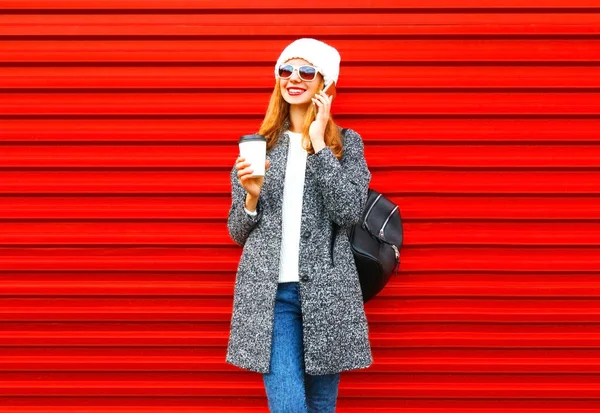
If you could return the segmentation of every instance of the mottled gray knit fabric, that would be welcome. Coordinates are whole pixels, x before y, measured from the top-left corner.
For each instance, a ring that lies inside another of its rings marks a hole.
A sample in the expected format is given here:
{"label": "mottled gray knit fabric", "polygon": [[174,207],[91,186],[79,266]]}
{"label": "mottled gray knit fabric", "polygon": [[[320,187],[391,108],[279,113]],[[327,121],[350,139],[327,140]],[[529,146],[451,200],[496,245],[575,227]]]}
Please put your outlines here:
{"label": "mottled gray knit fabric", "polygon": [[[371,175],[363,154],[363,143],[360,135],[351,129],[347,129],[343,141],[344,155],[339,161],[328,146],[307,159],[301,223],[299,257],[300,297],[302,309],[305,371],[312,375],[332,374],[343,371],[368,367],[372,364],[372,355],[359,280],[346,229],[358,221],[366,203]],[[235,167],[231,170],[232,202],[228,218],[228,228],[231,238],[243,248],[236,276],[233,307],[226,361],[241,368],[262,373],[269,373],[275,299],[278,282],[282,227],[282,205],[289,136],[283,132],[276,145],[266,154],[272,163],[265,175],[265,180],[257,206],[258,216],[252,217],[243,211],[246,193],[238,181]],[[332,238],[332,221],[339,225],[336,236]]]}

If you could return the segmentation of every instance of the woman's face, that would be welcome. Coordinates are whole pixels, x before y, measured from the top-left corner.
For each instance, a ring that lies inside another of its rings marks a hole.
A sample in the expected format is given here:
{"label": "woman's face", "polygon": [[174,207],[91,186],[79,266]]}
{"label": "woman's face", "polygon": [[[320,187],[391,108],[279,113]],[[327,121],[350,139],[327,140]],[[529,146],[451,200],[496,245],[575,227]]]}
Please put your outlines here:
{"label": "woman's face", "polygon": [[[282,97],[291,105],[308,105],[312,103],[311,99],[318,91],[319,84],[321,84],[322,76],[319,72],[313,81],[304,81],[299,77],[298,70],[294,70],[292,76],[288,79],[280,79],[280,86]],[[295,58],[287,61],[286,63],[296,67],[306,65],[310,65],[310,63],[303,59]]]}

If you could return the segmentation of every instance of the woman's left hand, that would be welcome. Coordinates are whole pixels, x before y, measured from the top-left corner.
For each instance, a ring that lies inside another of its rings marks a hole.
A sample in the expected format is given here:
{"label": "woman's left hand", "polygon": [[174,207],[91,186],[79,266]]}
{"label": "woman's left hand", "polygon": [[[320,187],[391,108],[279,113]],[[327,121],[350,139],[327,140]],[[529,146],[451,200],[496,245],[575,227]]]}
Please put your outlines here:
{"label": "woman's left hand", "polygon": [[310,124],[309,133],[310,139],[314,146],[315,142],[323,142],[326,126],[330,116],[331,103],[333,99],[333,96],[328,96],[325,92],[321,91],[312,98],[312,103],[317,105],[317,115],[315,120]]}

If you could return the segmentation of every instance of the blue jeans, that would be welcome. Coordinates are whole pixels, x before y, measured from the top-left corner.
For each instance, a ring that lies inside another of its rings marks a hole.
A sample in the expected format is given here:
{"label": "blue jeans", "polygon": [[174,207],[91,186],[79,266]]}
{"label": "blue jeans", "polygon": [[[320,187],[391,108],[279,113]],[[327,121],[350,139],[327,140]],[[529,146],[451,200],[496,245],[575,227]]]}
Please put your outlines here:
{"label": "blue jeans", "polygon": [[287,282],[278,284],[274,314],[273,340],[271,351],[270,372],[262,375],[271,413],[334,413],[335,409],[340,377],[340,373],[324,375],[309,375],[304,372],[302,318],[298,282]]}

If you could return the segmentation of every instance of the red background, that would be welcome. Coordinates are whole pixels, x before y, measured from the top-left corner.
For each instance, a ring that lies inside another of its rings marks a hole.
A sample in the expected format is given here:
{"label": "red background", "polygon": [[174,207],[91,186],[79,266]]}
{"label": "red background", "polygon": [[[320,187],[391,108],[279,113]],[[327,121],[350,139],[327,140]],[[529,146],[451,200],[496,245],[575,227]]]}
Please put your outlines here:
{"label": "red background", "polygon": [[261,376],[224,364],[236,266],[241,250],[227,236],[226,219],[230,201],[229,172],[237,153],[237,137],[257,130],[273,85],[273,65],[283,47],[299,36],[318,37],[339,49],[343,62],[333,112],[339,124],[361,132],[374,187],[399,203],[406,224],[401,273],[367,309],[375,363],[369,370],[342,373],[338,412],[466,413],[600,411],[600,3],[596,1],[467,0],[389,1],[331,0],[327,2],[135,0],[0,1],[0,135],[0,413],[266,412]]}

